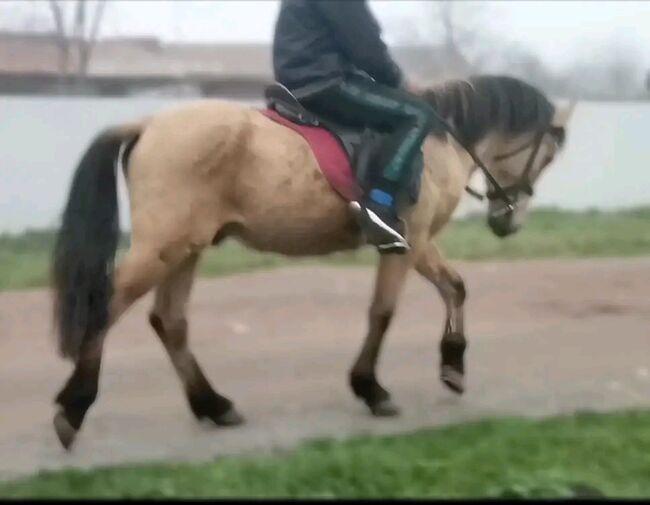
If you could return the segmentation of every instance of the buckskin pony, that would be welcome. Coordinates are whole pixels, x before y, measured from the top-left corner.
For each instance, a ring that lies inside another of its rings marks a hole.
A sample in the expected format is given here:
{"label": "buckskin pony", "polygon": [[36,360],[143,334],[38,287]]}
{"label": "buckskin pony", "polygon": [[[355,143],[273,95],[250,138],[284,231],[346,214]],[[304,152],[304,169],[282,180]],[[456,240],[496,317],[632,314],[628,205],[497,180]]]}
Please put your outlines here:
{"label": "buckskin pony", "polygon": [[[56,398],[55,430],[63,446],[69,449],[91,404],[96,400],[102,352],[107,332],[134,302],[155,287],[155,301],[150,313],[150,323],[166,349],[185,390],[193,414],[223,427],[244,421],[232,402],[211,387],[188,345],[187,303],[201,252],[231,236],[253,249],[292,256],[323,255],[365,245],[347,200],[332,187],[305,135],[269,117],[269,112],[218,99],[205,99],[171,108],[137,122],[110,127],[99,133],[84,153],[74,175],[53,255],[54,315],[61,355],[74,362],[74,371]],[[408,272],[414,269],[437,288],[446,306],[446,320],[440,346],[440,376],[445,385],[459,394],[464,390],[464,285],[461,276],[450,266],[433,240],[451,217],[476,166],[468,151],[448,133],[431,133],[423,147],[424,164],[418,201],[404,215],[412,251],[403,256],[380,256],[369,317],[369,330],[349,374],[350,387],[375,416],[394,415],[399,411],[377,379],[376,366],[381,347]],[[512,233],[523,222],[534,184],[563,147],[571,106],[558,108],[534,87],[518,79],[499,76],[478,76],[467,80],[451,81],[428,89],[422,96],[454,127],[458,139],[484,161],[517,206],[513,213],[500,212],[502,205],[488,186],[489,223],[498,235]],[[129,249],[115,269],[119,235],[117,165],[124,169],[131,210],[131,240]]]}

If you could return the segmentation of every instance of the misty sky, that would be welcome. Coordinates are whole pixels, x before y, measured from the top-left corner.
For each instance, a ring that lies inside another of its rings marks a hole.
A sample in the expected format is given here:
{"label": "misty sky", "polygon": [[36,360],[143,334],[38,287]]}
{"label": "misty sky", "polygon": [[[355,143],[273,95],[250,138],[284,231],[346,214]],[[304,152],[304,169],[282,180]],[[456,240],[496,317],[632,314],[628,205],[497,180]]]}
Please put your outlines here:
{"label": "misty sky", "polygon": [[[492,1],[464,2],[455,0],[464,15],[471,17],[471,10],[478,5],[476,19],[485,23],[485,30],[503,39],[530,47],[549,64],[562,68],[579,57],[598,58],[607,48],[617,44],[625,49],[633,45],[646,65],[650,66],[650,1]],[[130,0],[112,2],[107,10],[101,35],[154,34],[168,40],[225,41],[270,41],[279,2],[272,0],[255,1],[251,0],[174,1]],[[432,39],[439,35],[431,1],[391,0],[371,0],[371,7],[384,27],[388,43],[393,42],[398,34],[408,30],[421,31],[427,24],[422,20],[430,20]],[[23,0],[0,2],[0,17],[25,9],[38,10],[46,17],[49,13],[46,1],[32,2],[29,8]]]}

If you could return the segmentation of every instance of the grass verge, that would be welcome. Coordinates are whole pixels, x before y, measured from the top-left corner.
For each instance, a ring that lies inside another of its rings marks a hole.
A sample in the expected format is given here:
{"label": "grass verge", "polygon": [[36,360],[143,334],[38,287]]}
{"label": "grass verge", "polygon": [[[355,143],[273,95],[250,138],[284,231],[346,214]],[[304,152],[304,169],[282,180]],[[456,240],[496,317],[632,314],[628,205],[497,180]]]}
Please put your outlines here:
{"label": "grass verge", "polygon": [[[531,213],[529,221],[519,233],[504,240],[496,238],[487,228],[482,217],[474,216],[456,220],[442,233],[440,241],[443,250],[449,258],[467,260],[548,258],[626,257],[650,255],[650,206],[614,212],[573,212],[554,210],[538,210]],[[35,288],[47,285],[50,255],[55,233],[47,231],[29,231],[19,235],[0,235],[0,290]],[[248,249],[234,242],[228,242],[221,247],[208,251],[201,259],[200,274],[207,277],[265,269],[299,263],[337,265],[371,265],[377,261],[376,253],[369,247],[358,251],[334,254],[324,258],[292,259],[272,254],[262,254]]]}
{"label": "grass verge", "polygon": [[650,411],[628,411],[608,414],[587,413],[541,420],[509,418],[469,423],[395,436],[358,438],[347,441],[314,441],[288,453],[258,457],[230,457],[203,464],[164,464],[129,466],[83,472],[71,471],[41,475],[19,481],[0,484],[0,497],[132,498],[143,497],[301,497],[324,498],[347,497],[365,498],[376,497],[470,497],[547,498],[599,496],[618,497],[650,497]]}

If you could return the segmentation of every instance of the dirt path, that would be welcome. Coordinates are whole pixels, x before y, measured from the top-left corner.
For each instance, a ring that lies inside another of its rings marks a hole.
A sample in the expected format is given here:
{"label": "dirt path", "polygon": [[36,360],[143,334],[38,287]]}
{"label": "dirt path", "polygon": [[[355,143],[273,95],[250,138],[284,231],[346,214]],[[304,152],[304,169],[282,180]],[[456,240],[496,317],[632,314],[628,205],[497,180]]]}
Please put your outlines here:
{"label": "dirt path", "polygon": [[111,333],[103,366],[98,403],[92,408],[72,454],[66,454],[59,446],[50,424],[53,411],[52,398],[68,375],[69,365],[57,358],[50,333],[50,304],[46,292],[0,293],[0,478],[68,466],[88,466],[167,458],[201,460],[220,454],[291,446],[303,438],[371,433],[387,433],[484,416],[511,414],[540,415],[578,409],[608,409],[650,405],[650,259],[459,264],[468,286],[468,392],[461,398],[454,397],[437,381],[438,344],[442,327],[443,308],[435,290],[415,275],[411,278],[385,348],[379,376],[403,411],[399,419],[372,419],[347,389],[347,371],[361,343],[373,271],[360,269],[299,268],[198,282],[190,307],[191,346],[217,389],[234,400],[249,422],[243,427],[221,431],[197,424],[191,416],[170,363],[146,322],[150,299],[140,302]]}

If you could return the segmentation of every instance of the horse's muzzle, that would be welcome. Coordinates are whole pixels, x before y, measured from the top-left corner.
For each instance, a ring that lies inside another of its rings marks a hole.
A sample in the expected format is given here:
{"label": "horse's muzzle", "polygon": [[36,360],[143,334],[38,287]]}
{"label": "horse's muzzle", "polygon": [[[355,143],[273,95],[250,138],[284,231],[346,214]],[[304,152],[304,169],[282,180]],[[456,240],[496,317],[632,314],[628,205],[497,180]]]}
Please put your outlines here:
{"label": "horse's muzzle", "polygon": [[507,216],[488,216],[488,226],[496,236],[500,238],[504,238],[511,235],[515,233],[520,229],[519,225],[514,224],[512,219]]}

